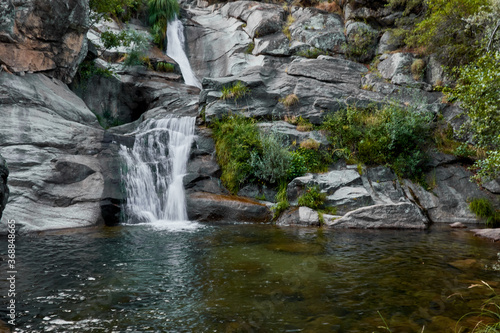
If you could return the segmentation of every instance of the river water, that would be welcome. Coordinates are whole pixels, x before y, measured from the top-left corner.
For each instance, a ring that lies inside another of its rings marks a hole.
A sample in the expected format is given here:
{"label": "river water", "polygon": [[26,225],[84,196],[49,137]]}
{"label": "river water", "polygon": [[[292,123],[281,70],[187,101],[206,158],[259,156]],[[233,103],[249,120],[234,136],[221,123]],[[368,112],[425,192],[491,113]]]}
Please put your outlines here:
{"label": "river water", "polygon": [[[500,246],[472,236],[467,231],[437,228],[427,231],[370,231],[281,228],[269,225],[236,224],[232,225],[203,225],[191,223],[186,230],[179,228],[159,228],[146,224],[71,230],[28,235],[17,235],[17,331],[22,332],[343,332],[385,332],[383,319],[393,332],[420,332],[425,325],[425,332],[453,332],[457,320],[464,314],[477,309],[492,292],[483,287],[468,288],[482,280],[498,288]],[[1,257],[6,258],[7,240],[0,238]],[[5,321],[5,307],[1,307],[0,314]]]}

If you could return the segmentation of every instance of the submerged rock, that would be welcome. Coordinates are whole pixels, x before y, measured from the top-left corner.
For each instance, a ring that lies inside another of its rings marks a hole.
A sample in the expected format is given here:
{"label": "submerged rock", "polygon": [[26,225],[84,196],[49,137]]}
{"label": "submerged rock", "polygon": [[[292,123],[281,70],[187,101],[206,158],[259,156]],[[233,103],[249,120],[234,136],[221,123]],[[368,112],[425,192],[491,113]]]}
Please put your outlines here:
{"label": "submerged rock", "polygon": [[492,240],[494,242],[500,241],[500,228],[495,228],[493,229],[472,229],[471,231],[477,236],[478,236]]}

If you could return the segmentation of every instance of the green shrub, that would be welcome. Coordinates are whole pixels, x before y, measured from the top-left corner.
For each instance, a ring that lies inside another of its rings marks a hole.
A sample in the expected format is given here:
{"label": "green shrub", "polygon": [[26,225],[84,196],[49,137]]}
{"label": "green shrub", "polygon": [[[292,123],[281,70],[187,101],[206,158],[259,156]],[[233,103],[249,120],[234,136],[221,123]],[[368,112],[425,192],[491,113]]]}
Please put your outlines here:
{"label": "green shrub", "polygon": [[350,163],[379,164],[389,165],[401,177],[407,177],[413,179],[417,179],[422,175],[427,156],[424,151],[426,143],[430,140],[429,129],[432,118],[432,114],[420,112],[412,108],[405,108],[394,105],[388,105],[379,110],[371,108],[359,109],[352,107],[337,112],[327,117],[322,127],[330,133],[329,139],[333,147],[334,157],[347,159]]}
{"label": "green shrub", "polygon": [[286,180],[291,163],[291,159],[292,157],[287,148],[285,137],[276,132],[271,132],[273,133],[260,135],[260,140],[262,148],[261,152],[255,150],[251,152],[250,165],[254,177],[262,182],[270,184],[276,184],[281,180]]}
{"label": "green shrub", "polygon": [[471,135],[473,140],[477,146],[487,152],[487,159],[477,162],[475,166],[478,170],[477,180],[482,181],[497,178],[500,174],[500,134],[500,52],[489,52],[478,58],[472,63],[455,70],[458,77],[458,82],[454,90],[449,89],[445,91],[450,101],[459,100],[468,117],[467,122],[462,126],[461,131],[463,135]]}
{"label": "green shrub", "polygon": [[96,66],[94,61],[84,60],[79,66],[75,77],[75,81],[76,88],[84,91],[87,89],[89,81],[95,76],[99,76],[103,77],[108,78],[112,77],[113,75],[112,71],[105,69],[100,68]]}
{"label": "green shrub", "polygon": [[308,58],[313,59],[317,58],[319,55],[323,55],[327,54],[327,53],[317,48],[309,48],[309,49],[302,51],[297,52],[297,56],[304,57]]}
{"label": "green shrub", "polygon": [[161,48],[165,47],[163,45],[166,35],[166,31],[168,22],[172,20],[179,15],[179,11],[180,9],[177,0],[148,0],[149,14],[149,21],[154,42]]}
{"label": "green shrub", "polygon": [[312,209],[318,209],[323,207],[326,197],[326,193],[322,193],[319,191],[319,187],[315,186],[311,187],[308,187],[305,193],[301,195],[298,199],[298,202],[299,206],[304,206],[308,207]]}
{"label": "green shrub", "polygon": [[306,159],[300,152],[296,151],[295,151],[290,154],[291,156],[289,169],[287,171],[287,178],[288,180],[292,180],[305,174],[308,170]]}
{"label": "green shrub", "polygon": [[242,81],[237,81],[237,82],[228,87],[227,86],[223,86],[222,91],[222,97],[220,97],[224,100],[228,99],[232,99],[237,100],[249,94],[250,93],[250,89],[244,85]]}
{"label": "green shrub", "polygon": [[173,64],[165,62],[158,62],[156,65],[156,70],[162,72],[174,72],[175,68],[175,67]]}
{"label": "green shrub", "polygon": [[276,220],[281,214],[283,212],[288,208],[290,207],[288,200],[287,193],[287,182],[285,181],[281,181],[279,187],[279,189],[276,195],[276,199],[277,203],[272,207],[273,213],[273,220]]}
{"label": "green shrub", "polygon": [[482,7],[486,4],[484,0],[435,0],[431,1],[427,1],[427,15],[421,22],[417,23],[415,29],[405,40],[408,45],[416,47],[425,47],[427,52],[435,54],[440,62],[447,66],[453,67],[466,64],[473,60],[477,55],[477,47],[483,37],[484,26],[476,25],[471,25],[467,19],[480,11]]}
{"label": "green shrub", "polygon": [[248,178],[253,173],[249,162],[251,158],[252,151],[262,151],[259,132],[253,120],[236,115],[226,117],[220,120],[215,120],[212,124],[214,137],[216,146],[217,160],[222,170],[221,180],[231,193],[236,194],[240,187]]}
{"label": "green shrub", "polygon": [[319,173],[328,171],[328,167],[333,161],[331,154],[326,151],[322,150],[317,150],[301,147],[296,150],[295,153],[301,156],[304,160],[304,165],[306,169],[306,172]]}
{"label": "green shrub", "polygon": [[252,54],[253,50],[254,50],[255,46],[254,42],[250,42],[247,47],[245,51],[246,54]]}
{"label": "green shrub", "polygon": [[469,208],[476,216],[485,220],[488,227],[494,227],[500,225],[500,212],[495,210],[492,204],[488,199],[484,198],[476,198],[472,200],[469,205]]}
{"label": "green shrub", "polygon": [[347,42],[344,47],[344,50],[347,58],[356,61],[363,62],[369,60],[373,54],[376,45],[375,40],[376,42],[377,32],[366,28],[359,31],[360,32],[353,33],[349,35]]}

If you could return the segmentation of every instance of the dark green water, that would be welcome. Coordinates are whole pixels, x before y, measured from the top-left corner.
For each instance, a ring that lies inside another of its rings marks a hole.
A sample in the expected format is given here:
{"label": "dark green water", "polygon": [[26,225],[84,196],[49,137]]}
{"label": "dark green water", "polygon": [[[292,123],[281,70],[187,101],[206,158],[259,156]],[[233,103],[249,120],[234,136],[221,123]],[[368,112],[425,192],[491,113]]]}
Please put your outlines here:
{"label": "dark green water", "polygon": [[[491,293],[485,288],[468,288],[483,279],[497,288],[500,275],[500,246],[474,237],[465,231],[437,228],[427,231],[336,231],[312,229],[279,228],[267,225],[241,225],[207,226],[190,231],[157,230],[145,225],[87,229],[31,235],[17,235],[17,331],[24,332],[374,332],[386,332],[379,312],[393,332],[421,332],[423,325],[426,332],[453,332],[457,320],[465,313],[477,309]],[[7,247],[6,238],[0,238],[0,253],[4,261]],[[1,277],[5,282],[6,265],[2,265]],[[5,322],[6,309],[2,306],[0,314]]]}

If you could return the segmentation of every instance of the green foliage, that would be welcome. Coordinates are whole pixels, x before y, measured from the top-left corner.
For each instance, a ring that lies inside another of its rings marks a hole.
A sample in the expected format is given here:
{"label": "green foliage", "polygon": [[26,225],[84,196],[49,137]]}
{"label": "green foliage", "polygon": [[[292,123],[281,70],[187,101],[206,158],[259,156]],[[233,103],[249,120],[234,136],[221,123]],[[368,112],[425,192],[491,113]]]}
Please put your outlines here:
{"label": "green foliage", "polygon": [[109,70],[100,68],[96,66],[94,61],[84,60],[79,66],[77,72],[75,81],[78,89],[86,90],[89,82],[94,76],[99,76],[103,77],[108,78],[112,77],[113,73]]}
{"label": "green foliage", "polygon": [[173,64],[165,62],[158,62],[156,65],[156,70],[162,72],[174,72],[175,68]]}
{"label": "green foliage", "polygon": [[295,151],[290,154],[291,156],[289,169],[287,171],[287,176],[288,180],[292,180],[305,174],[308,170],[306,158],[298,151]]}
{"label": "green foliage", "polygon": [[327,54],[327,53],[317,48],[309,48],[308,50],[302,51],[297,52],[297,56],[304,57],[308,58],[313,59],[317,58],[319,55],[323,55]]}
{"label": "green foliage", "polygon": [[325,151],[319,150],[309,149],[301,147],[294,152],[301,156],[304,160],[304,165],[306,168],[307,172],[315,173],[319,173],[328,171],[328,167],[333,161],[331,154]]}
{"label": "green foliage", "polygon": [[298,202],[299,206],[304,206],[308,207],[312,209],[318,209],[323,207],[326,197],[326,193],[321,193],[319,189],[319,187],[315,186],[311,187],[308,187],[305,193],[301,195],[298,199]]}
{"label": "green foliage", "polygon": [[289,171],[292,157],[287,148],[286,142],[284,137],[278,133],[272,132],[273,133],[260,135],[260,140],[262,148],[261,152],[255,150],[251,152],[250,165],[253,176],[263,182],[271,184],[276,184],[281,180],[285,180]]}
{"label": "green foliage", "polygon": [[177,0],[148,0],[149,14],[149,21],[151,28],[151,32],[153,36],[153,40],[155,44],[159,45],[160,49],[164,47],[164,41],[166,37],[166,31],[168,22],[174,19],[179,13],[180,8]]}
{"label": "green foliage", "polygon": [[234,99],[235,101],[249,94],[250,93],[250,89],[244,85],[244,83],[240,81],[238,81],[229,86],[230,87],[224,86],[222,89],[222,97],[220,97],[224,100],[229,99]]}
{"label": "green foliage", "polygon": [[142,4],[142,0],[89,0],[90,17],[91,25],[97,23],[100,19],[112,17],[126,17],[127,12],[138,10]]}
{"label": "green foliage", "polygon": [[477,162],[475,166],[478,170],[477,180],[488,180],[500,176],[499,156],[500,152],[500,52],[491,52],[483,55],[470,64],[454,70],[457,73],[458,79],[455,89],[446,91],[448,98],[452,101],[459,100],[469,119],[461,128],[462,134],[471,135],[474,142],[478,147],[487,151],[487,159]]}
{"label": "green foliage", "polygon": [[285,181],[281,181],[279,187],[279,189],[276,195],[276,199],[277,203],[272,207],[273,213],[273,219],[276,220],[281,214],[283,212],[288,208],[290,207],[290,205],[288,201],[287,192],[287,182]]}
{"label": "green foliage", "polygon": [[250,42],[247,47],[245,51],[246,54],[252,54],[253,51],[255,46],[254,42]]}
{"label": "green foliage", "polygon": [[488,199],[484,198],[476,198],[472,200],[469,205],[469,209],[479,218],[485,219],[486,225],[490,227],[494,227],[500,225],[500,211],[496,211],[492,204]]}
{"label": "green foliage", "polygon": [[213,133],[215,141],[217,154],[217,160],[222,169],[221,180],[231,193],[236,194],[240,187],[247,179],[253,173],[249,162],[251,158],[252,151],[258,152],[262,150],[259,133],[254,121],[240,116],[234,115],[213,122]]}
{"label": "green foliage", "polygon": [[398,176],[416,179],[422,175],[427,156],[423,150],[429,138],[429,127],[433,116],[429,113],[424,113],[412,108],[405,108],[394,105],[388,105],[381,109],[359,109],[352,107],[337,112],[327,117],[323,125],[325,129],[329,131],[330,135],[329,139],[334,149],[334,156],[338,158],[344,158],[353,163],[360,162],[366,164],[385,164],[393,168]]}
{"label": "green foliage", "polygon": [[421,22],[417,23],[415,29],[405,40],[408,45],[416,47],[425,47],[428,53],[434,53],[440,62],[447,66],[454,67],[466,64],[473,60],[476,56],[477,48],[484,35],[484,27],[468,23],[467,18],[472,16],[479,12],[485,4],[485,0],[433,0],[426,2],[428,8],[426,17]]}
{"label": "green foliage", "polygon": [[413,12],[417,11],[423,7],[425,1],[423,0],[388,0],[387,5],[385,6],[387,6],[393,10],[403,10],[403,15],[406,16]]}

